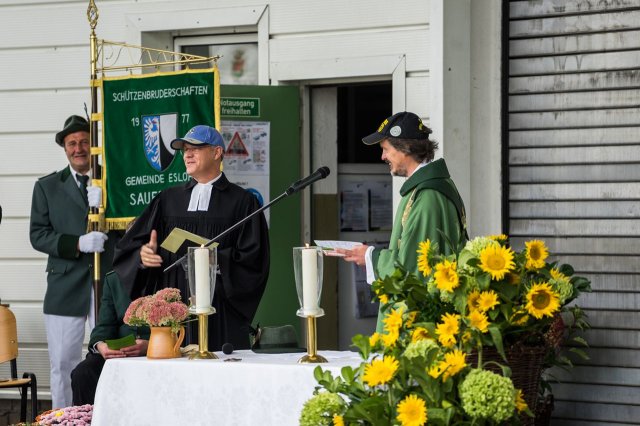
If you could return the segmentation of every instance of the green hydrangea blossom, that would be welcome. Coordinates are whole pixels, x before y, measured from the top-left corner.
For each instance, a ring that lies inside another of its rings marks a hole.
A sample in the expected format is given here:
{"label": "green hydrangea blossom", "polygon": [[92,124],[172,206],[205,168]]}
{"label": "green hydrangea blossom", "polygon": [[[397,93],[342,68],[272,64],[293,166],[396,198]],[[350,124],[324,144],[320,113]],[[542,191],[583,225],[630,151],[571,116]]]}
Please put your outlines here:
{"label": "green hydrangea blossom", "polygon": [[417,357],[426,355],[428,350],[434,348],[438,348],[438,345],[433,340],[429,339],[424,339],[414,342],[410,343],[405,350],[403,356],[409,359],[412,359]]}
{"label": "green hydrangea blossom", "polygon": [[333,423],[333,417],[335,413],[340,415],[346,410],[345,401],[337,394],[329,392],[323,392],[314,396],[305,402],[301,414],[299,422],[300,426],[331,426]]}
{"label": "green hydrangea blossom", "polygon": [[467,250],[474,254],[475,257],[479,257],[481,251],[490,245],[499,244],[498,242],[489,238],[485,237],[477,237],[472,240],[467,242],[463,250]]}
{"label": "green hydrangea blossom", "polygon": [[572,296],[573,290],[573,286],[569,280],[562,279],[558,280],[554,279],[550,279],[550,283],[553,289],[558,293],[559,297],[559,301],[561,305],[564,304],[567,299]]}
{"label": "green hydrangea blossom", "polygon": [[511,379],[502,376],[487,370],[473,369],[466,377],[459,387],[459,391],[463,410],[471,417],[477,419],[489,419],[499,423],[505,421],[514,415],[515,407],[515,389]]}

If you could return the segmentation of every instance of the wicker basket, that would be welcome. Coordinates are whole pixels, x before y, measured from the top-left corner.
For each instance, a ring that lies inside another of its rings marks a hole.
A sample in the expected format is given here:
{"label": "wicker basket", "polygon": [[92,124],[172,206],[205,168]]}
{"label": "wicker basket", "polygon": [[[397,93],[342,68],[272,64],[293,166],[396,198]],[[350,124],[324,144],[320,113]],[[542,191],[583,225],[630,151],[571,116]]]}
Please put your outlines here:
{"label": "wicker basket", "polygon": [[[524,399],[532,413],[536,413],[543,362],[549,349],[546,345],[534,346],[515,345],[506,349],[507,362],[502,358],[495,348],[491,347],[487,347],[483,348],[483,360],[484,368],[502,375],[502,369],[493,363],[487,364],[488,360],[511,367],[511,378],[515,388],[522,390]],[[533,426],[535,419],[526,415],[522,415],[521,420],[523,425],[528,425]],[[471,365],[477,366],[477,353],[470,353],[468,360]]]}

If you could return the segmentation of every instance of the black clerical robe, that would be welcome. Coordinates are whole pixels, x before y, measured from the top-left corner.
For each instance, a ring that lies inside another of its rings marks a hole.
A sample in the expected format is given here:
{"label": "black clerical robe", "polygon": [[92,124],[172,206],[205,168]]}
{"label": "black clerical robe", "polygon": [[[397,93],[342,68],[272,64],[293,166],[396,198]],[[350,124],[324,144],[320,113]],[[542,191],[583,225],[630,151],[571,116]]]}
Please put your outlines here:
{"label": "black clerical robe", "polygon": [[[139,251],[142,245],[148,243],[151,231],[156,229],[159,246],[173,229],[177,227],[209,239],[215,237],[259,208],[259,203],[255,196],[238,186],[229,182],[224,173],[213,185],[208,211],[187,211],[192,190],[196,183],[192,178],[188,183],[163,190],[156,196],[117,245],[113,266],[132,299],[153,293],[162,288],[174,287],[179,288],[186,304],[190,295],[186,271],[180,265],[163,274],[164,269],[186,253],[188,246],[195,246],[193,242],[185,242],[176,253],[171,253],[158,246],[158,254],[163,258],[163,266],[159,268],[142,268]],[[218,240],[217,256],[220,273],[217,277],[212,305],[218,311],[209,317],[209,351],[221,350],[222,344],[229,342],[237,349],[249,349],[249,328],[265,288],[269,272],[270,248],[265,216],[261,213]],[[198,342],[197,321],[193,321],[187,329],[186,344]]]}

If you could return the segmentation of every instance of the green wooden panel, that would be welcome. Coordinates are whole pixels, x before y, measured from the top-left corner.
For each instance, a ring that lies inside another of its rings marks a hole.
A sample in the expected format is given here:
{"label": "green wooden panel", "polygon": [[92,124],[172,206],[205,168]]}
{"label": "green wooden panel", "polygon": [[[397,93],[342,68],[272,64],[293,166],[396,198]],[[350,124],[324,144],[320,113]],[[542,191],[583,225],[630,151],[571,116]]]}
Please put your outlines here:
{"label": "green wooden panel", "polygon": [[[235,115],[222,115],[221,120],[248,121],[270,121],[270,199],[272,200],[284,192],[292,183],[300,178],[300,107],[298,87],[288,86],[257,86],[221,85],[221,97],[258,98],[260,103],[259,112],[254,107],[250,113],[257,116],[246,118]],[[299,307],[295,286],[292,259],[292,247],[301,245],[301,199],[299,194],[294,194],[281,200],[270,208],[270,236],[271,258],[269,281],[253,324],[270,325],[292,324],[297,328],[299,343],[303,343],[300,328],[300,322],[295,313]]]}

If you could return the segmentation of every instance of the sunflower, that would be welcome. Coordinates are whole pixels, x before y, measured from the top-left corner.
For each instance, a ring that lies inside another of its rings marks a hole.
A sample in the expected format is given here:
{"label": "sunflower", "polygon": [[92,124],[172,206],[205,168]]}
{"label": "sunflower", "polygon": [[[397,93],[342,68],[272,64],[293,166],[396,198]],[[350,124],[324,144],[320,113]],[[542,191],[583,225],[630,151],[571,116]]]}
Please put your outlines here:
{"label": "sunflower", "polygon": [[374,359],[371,363],[366,365],[364,371],[363,380],[371,387],[389,382],[393,377],[398,368],[399,364],[395,357],[391,356],[384,356],[384,359]]}
{"label": "sunflower", "polygon": [[437,379],[444,371],[446,367],[447,366],[445,362],[442,361],[438,363],[431,366],[427,371],[427,372],[432,378]]}
{"label": "sunflower", "polygon": [[429,333],[425,328],[421,327],[417,327],[412,332],[411,339],[412,343],[420,340],[430,339]]}
{"label": "sunflower", "polygon": [[480,268],[484,271],[490,274],[493,280],[502,280],[507,272],[512,271],[515,267],[513,251],[509,248],[494,244],[488,246],[480,252]]}
{"label": "sunflower", "polygon": [[427,423],[427,410],[425,401],[419,397],[413,394],[408,396],[399,403],[397,407],[397,419],[400,423],[401,426],[421,426]]}
{"label": "sunflower", "polygon": [[413,324],[418,314],[418,312],[416,311],[412,311],[407,314],[406,324],[405,322],[405,324],[407,328],[410,328]]}
{"label": "sunflower", "polygon": [[399,337],[399,331],[397,330],[393,330],[386,334],[381,334],[380,337],[385,347],[394,347]]}
{"label": "sunflower", "polygon": [[431,247],[430,239],[419,243],[419,249],[417,250],[418,256],[418,269],[425,277],[431,274],[432,269],[429,263],[429,259]]}
{"label": "sunflower", "polygon": [[380,333],[376,332],[374,332],[369,338],[369,343],[371,347],[373,347],[381,340],[381,336]]}
{"label": "sunflower", "polygon": [[533,240],[525,243],[526,248],[525,252],[526,258],[526,263],[525,267],[530,270],[533,270],[543,268],[545,265],[545,259],[549,256],[548,250],[544,242],[539,240]]}
{"label": "sunflower", "polygon": [[443,322],[438,324],[436,328],[436,332],[438,335],[438,339],[443,346],[449,347],[456,343],[455,337],[459,332],[459,322],[460,316],[455,314],[447,313],[442,316]]}
{"label": "sunflower", "polygon": [[491,235],[486,238],[488,238],[490,239],[498,242],[501,243],[507,242],[508,238],[508,236],[504,234],[500,234],[498,235]]}
{"label": "sunflower", "polygon": [[552,317],[555,312],[559,310],[560,307],[558,294],[552,290],[551,286],[547,283],[534,283],[526,295],[526,300],[527,302],[525,307],[528,313],[540,320],[544,316]]}
{"label": "sunflower", "polygon": [[459,372],[465,367],[467,366],[466,361],[466,354],[462,351],[457,349],[453,351],[446,353],[444,356],[447,367],[443,374],[443,381],[445,381]]}
{"label": "sunflower", "polygon": [[383,320],[384,325],[384,329],[389,332],[397,332],[402,325],[402,321],[403,309],[401,308],[399,309],[393,309],[387,314]]}
{"label": "sunflower", "polygon": [[388,303],[389,300],[387,295],[385,294],[380,294],[378,297],[380,301],[383,305]]}
{"label": "sunflower", "polygon": [[518,388],[516,394],[515,398],[515,402],[516,408],[518,412],[519,413],[529,408],[528,407],[528,406],[524,399],[522,390]]}
{"label": "sunflower", "polygon": [[439,290],[444,291],[453,292],[453,290],[459,286],[459,279],[458,275],[456,271],[456,262],[452,262],[445,260],[442,262],[437,264],[435,268],[436,270],[434,277],[436,282],[436,286]]}
{"label": "sunflower", "polygon": [[477,300],[478,308],[481,312],[486,312],[492,309],[499,304],[498,295],[492,290],[491,290],[481,292]]}
{"label": "sunflower", "polygon": [[480,292],[476,289],[472,290],[467,296],[467,305],[470,311],[473,311],[478,309],[479,308],[478,304],[478,300],[480,296]]}
{"label": "sunflower", "polygon": [[557,268],[553,268],[550,270],[550,274],[553,279],[559,281],[564,280],[568,280],[569,278],[558,269]]}
{"label": "sunflower", "polygon": [[477,329],[481,332],[484,333],[488,332],[488,328],[489,324],[487,315],[485,313],[478,310],[474,310],[476,311],[471,311],[467,318],[469,319],[471,327]]}

